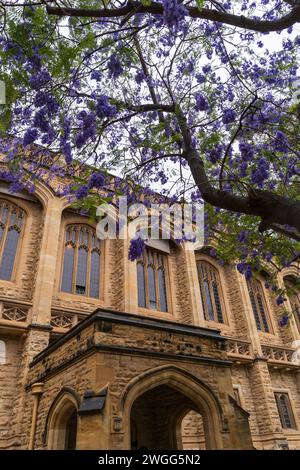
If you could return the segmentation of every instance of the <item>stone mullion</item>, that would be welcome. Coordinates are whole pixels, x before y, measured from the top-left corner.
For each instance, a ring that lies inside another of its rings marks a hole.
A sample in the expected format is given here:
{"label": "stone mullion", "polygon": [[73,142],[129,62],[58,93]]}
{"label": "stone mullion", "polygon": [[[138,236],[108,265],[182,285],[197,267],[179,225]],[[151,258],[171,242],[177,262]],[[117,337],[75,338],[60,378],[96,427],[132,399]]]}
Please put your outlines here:
{"label": "stone mullion", "polygon": [[55,277],[59,241],[59,237],[61,221],[61,216],[63,208],[63,203],[61,199],[53,198],[49,199],[47,207],[45,209],[43,232],[40,249],[40,255],[36,277],[35,291],[33,297],[33,322],[43,325],[49,325],[51,317],[51,308]]}
{"label": "stone mullion", "polygon": [[272,383],[268,367],[267,360],[262,358],[257,358],[249,369],[249,381],[251,389],[251,392],[256,413],[256,419],[259,431],[259,437],[262,448],[269,449],[276,448],[281,444],[286,444],[286,438],[282,431],[282,428],[278,412],[274,392],[272,387]]}
{"label": "stone mullion", "polygon": [[[286,295],[285,307],[291,315],[290,317],[289,324],[290,330],[294,341],[299,341],[300,339],[300,333],[297,326],[296,320],[294,316],[290,300]],[[277,279],[278,280],[278,284],[280,288],[285,288],[283,276],[279,273]]]}

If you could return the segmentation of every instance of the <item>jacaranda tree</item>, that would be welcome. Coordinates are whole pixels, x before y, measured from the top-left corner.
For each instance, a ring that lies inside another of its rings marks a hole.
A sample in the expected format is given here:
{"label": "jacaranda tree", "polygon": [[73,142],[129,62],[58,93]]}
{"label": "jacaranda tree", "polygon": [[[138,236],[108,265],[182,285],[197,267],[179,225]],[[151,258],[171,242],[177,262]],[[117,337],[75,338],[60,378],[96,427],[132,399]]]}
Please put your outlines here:
{"label": "jacaranda tree", "polygon": [[[74,196],[85,209],[96,206],[100,197],[97,191],[107,184],[106,173],[116,174],[115,192],[127,194],[131,199],[138,198],[141,184],[150,196],[154,189],[175,200],[205,201],[207,236],[214,240],[211,254],[221,261],[237,260],[239,270],[248,277],[268,262],[275,271],[297,261],[300,252],[299,141],[300,119],[300,98],[297,93],[300,37],[296,34],[300,21],[300,0],[231,0],[164,0],[154,1],[84,0],[30,1],[2,0],[0,4],[1,24],[0,79],[6,83],[6,105],[1,107],[2,152],[6,155],[7,168],[0,176],[10,181],[12,191],[24,186],[31,191],[37,179],[51,179],[52,175],[77,174],[75,182],[61,191]],[[36,154],[24,162],[27,149]],[[83,169],[78,177],[78,165]]]}

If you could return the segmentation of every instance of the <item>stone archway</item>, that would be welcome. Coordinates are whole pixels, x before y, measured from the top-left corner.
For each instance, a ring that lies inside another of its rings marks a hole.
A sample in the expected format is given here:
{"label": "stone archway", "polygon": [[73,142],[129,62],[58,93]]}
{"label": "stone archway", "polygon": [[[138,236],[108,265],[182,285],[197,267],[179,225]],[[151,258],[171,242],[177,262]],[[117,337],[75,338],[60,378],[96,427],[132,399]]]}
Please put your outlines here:
{"label": "stone archway", "polygon": [[[125,448],[173,450],[179,448],[178,439],[178,420],[191,410],[201,414],[205,436],[205,445],[207,449],[220,449],[224,448],[222,436],[222,413],[219,403],[211,390],[202,382],[184,370],[174,366],[162,366],[146,372],[129,383],[122,396],[122,403],[124,420],[125,442]],[[134,446],[132,439],[133,432],[135,436]]]}
{"label": "stone archway", "polygon": [[74,394],[68,391],[62,391],[54,401],[50,409],[47,419],[46,427],[47,441],[47,448],[53,450],[76,450],[77,430],[77,423],[78,399],[74,395]]}

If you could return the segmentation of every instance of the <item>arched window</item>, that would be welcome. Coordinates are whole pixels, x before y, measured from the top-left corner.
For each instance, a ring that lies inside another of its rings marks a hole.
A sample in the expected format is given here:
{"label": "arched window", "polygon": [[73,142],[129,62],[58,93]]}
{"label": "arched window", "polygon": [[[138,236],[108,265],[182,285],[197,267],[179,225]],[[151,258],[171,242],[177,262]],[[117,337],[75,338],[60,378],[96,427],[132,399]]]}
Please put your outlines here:
{"label": "arched window", "polygon": [[290,302],[292,311],[293,314],[297,325],[299,333],[300,331],[300,302],[299,281],[297,284],[297,280],[292,276],[286,276],[284,279],[285,285],[287,289]]}
{"label": "arched window", "polygon": [[4,341],[2,340],[0,340],[0,365],[2,365],[6,364],[6,345]]}
{"label": "arched window", "polygon": [[267,310],[266,303],[261,282],[259,280],[251,279],[247,281],[247,283],[250,299],[255,320],[256,324],[258,330],[266,332],[269,332],[270,330],[267,318]]}
{"label": "arched window", "polygon": [[7,280],[11,280],[19,241],[22,228],[24,222],[25,214],[21,208],[12,203],[0,199],[0,279]]}
{"label": "arched window", "polygon": [[275,393],[275,397],[279,415],[280,417],[282,428],[296,429],[295,421],[290,402],[289,398],[288,393],[284,393],[279,392]]}
{"label": "arched window", "polygon": [[197,262],[198,277],[199,281],[201,296],[205,319],[209,321],[213,321],[221,323],[224,323],[224,318],[223,311],[224,311],[222,295],[220,283],[219,274],[216,268],[208,262],[202,260]]}
{"label": "arched window", "polygon": [[137,271],[138,293],[138,303],[139,307],[147,308],[152,310],[156,310],[164,312],[168,312],[167,279],[168,274],[167,271],[167,255],[147,247],[144,251],[142,257],[137,260]]}
{"label": "arched window", "polygon": [[100,294],[100,279],[101,257],[101,242],[97,237],[94,229],[86,225],[76,224],[78,225],[70,225],[66,228],[63,270],[61,286],[62,291],[95,298],[99,298]]}

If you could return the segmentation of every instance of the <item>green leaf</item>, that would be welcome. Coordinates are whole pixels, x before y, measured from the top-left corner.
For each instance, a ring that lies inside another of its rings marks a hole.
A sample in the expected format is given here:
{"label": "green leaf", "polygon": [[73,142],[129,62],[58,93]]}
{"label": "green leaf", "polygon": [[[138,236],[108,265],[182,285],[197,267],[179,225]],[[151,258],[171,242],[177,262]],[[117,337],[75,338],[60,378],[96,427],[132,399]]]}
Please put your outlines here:
{"label": "green leaf", "polygon": [[141,0],[142,5],[145,6],[150,6],[151,4],[151,0]]}
{"label": "green leaf", "polygon": [[200,11],[202,10],[205,2],[205,0],[196,0],[197,6]]}

